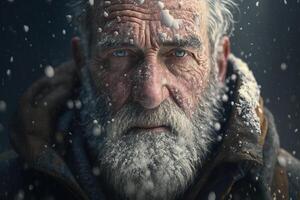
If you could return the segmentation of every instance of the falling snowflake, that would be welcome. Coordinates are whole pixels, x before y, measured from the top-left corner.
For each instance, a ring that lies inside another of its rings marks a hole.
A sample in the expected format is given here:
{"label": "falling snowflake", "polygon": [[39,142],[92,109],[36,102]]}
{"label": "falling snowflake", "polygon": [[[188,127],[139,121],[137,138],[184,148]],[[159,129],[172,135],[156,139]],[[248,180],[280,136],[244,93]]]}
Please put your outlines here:
{"label": "falling snowflake", "polygon": [[26,33],[29,31],[29,26],[28,25],[24,25],[23,28]]}
{"label": "falling snowflake", "polygon": [[81,101],[80,100],[76,100],[74,103],[76,108],[79,109],[81,109],[82,105]]}
{"label": "falling snowflake", "polygon": [[283,71],[287,70],[288,67],[286,63],[282,63],[280,66],[281,70]]}
{"label": "falling snowflake", "polygon": [[214,129],[217,131],[219,131],[221,128],[221,124],[218,122],[217,121],[214,125]]}
{"label": "falling snowflake", "polygon": [[285,157],[281,155],[280,155],[277,157],[278,163],[281,165],[279,166],[286,167],[287,163],[287,161]]}
{"label": "falling snowflake", "polygon": [[55,72],[52,66],[47,66],[44,71],[46,76],[50,78],[52,78],[55,74]]}
{"label": "falling snowflake", "polygon": [[11,74],[11,70],[9,69],[8,68],[6,72],[7,76],[10,76]]}
{"label": "falling snowflake", "polygon": [[104,11],[103,13],[104,17],[108,17],[109,16],[108,12]]}
{"label": "falling snowflake", "polygon": [[73,109],[74,108],[74,104],[72,100],[68,100],[67,102],[67,106],[69,109]]}
{"label": "falling snowflake", "polygon": [[216,196],[215,192],[210,192],[208,196],[208,200],[216,200]]}
{"label": "falling snowflake", "polygon": [[66,19],[68,23],[71,23],[72,21],[72,15],[66,15]]}
{"label": "falling snowflake", "polygon": [[7,108],[7,105],[5,101],[1,100],[0,103],[0,112],[5,112]]}
{"label": "falling snowflake", "polygon": [[92,171],[93,175],[98,176],[100,175],[100,171],[99,167],[93,167]]}

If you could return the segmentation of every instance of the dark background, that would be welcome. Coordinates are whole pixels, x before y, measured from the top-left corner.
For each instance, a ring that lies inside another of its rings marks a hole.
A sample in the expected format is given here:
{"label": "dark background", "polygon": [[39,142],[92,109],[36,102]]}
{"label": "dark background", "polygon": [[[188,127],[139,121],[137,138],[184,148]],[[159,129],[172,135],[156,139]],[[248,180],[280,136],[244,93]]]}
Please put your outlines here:
{"label": "dark background", "polygon": [[[262,95],[265,100],[265,104],[274,114],[282,146],[300,158],[300,113],[300,86],[299,82],[300,76],[300,0],[273,0],[253,1],[245,0],[240,2],[240,13],[235,13],[237,22],[236,29],[232,38],[232,50],[235,55],[244,59],[249,64],[262,88]],[[7,135],[9,131],[9,120],[15,110],[18,99],[27,87],[44,72],[45,66],[50,65],[54,66],[70,58],[70,38],[75,35],[72,25],[67,22],[66,15],[71,14],[65,0],[13,0],[0,0],[0,7],[0,152],[8,148]],[[6,111],[1,110],[1,101],[6,102]],[[24,25],[28,25],[30,31],[24,32]],[[65,36],[63,30],[67,31]]]}

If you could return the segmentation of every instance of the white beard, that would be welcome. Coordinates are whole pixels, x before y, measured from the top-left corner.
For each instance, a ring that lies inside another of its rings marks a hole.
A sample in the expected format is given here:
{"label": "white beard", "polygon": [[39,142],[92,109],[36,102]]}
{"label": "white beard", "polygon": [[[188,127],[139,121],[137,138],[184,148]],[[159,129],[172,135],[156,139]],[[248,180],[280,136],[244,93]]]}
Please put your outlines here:
{"label": "white beard", "polygon": [[[103,182],[116,193],[118,198],[133,199],[173,199],[183,194],[187,188],[193,181],[209,150],[209,146],[216,140],[217,132],[213,127],[220,117],[220,111],[221,103],[220,96],[223,91],[223,85],[219,85],[215,75],[211,75],[210,83],[203,94],[197,110],[194,114],[191,121],[184,113],[172,100],[166,100],[154,111],[146,111],[136,104],[125,105],[112,119],[103,97],[96,97],[93,90],[86,70],[85,69],[84,86],[82,89],[81,98],[84,106],[81,113],[82,121],[86,126],[86,134],[89,150],[94,158],[94,164],[100,172],[100,181]],[[156,133],[144,132],[137,134],[125,134],[126,130],[138,124],[140,125],[155,124],[164,124],[171,127],[171,131],[167,131],[163,133]]]}

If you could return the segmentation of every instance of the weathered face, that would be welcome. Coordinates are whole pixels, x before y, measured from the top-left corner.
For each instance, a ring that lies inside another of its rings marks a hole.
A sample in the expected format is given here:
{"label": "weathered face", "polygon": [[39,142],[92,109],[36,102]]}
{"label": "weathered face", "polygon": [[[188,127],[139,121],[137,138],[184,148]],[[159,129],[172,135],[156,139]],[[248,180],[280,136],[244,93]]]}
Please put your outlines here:
{"label": "weathered face", "polygon": [[106,95],[113,114],[119,111],[126,103],[131,102],[138,103],[146,109],[152,109],[156,108],[167,99],[174,101],[189,117],[195,108],[198,100],[207,84],[210,70],[209,63],[210,59],[208,38],[207,31],[207,6],[205,1],[191,0],[177,0],[167,1],[147,0],[141,3],[143,1],[125,0],[113,0],[111,1],[96,1],[93,9],[96,16],[94,18],[96,24],[93,43],[91,71],[93,82],[96,87],[98,94]]}
{"label": "weathered face", "polygon": [[81,96],[84,107],[81,112],[82,121],[86,126],[86,135],[89,149],[93,159],[92,163],[97,174],[104,187],[113,190],[113,194],[130,199],[173,199],[183,194],[186,189],[193,180],[199,168],[207,153],[209,145],[216,137],[216,131],[213,125],[217,123],[220,105],[219,96],[222,90],[217,79],[216,60],[211,58],[207,32],[207,6],[205,1],[191,0],[178,1],[170,0],[164,2],[153,0],[138,3],[132,0],[114,0],[112,1],[95,1],[94,12],[95,31],[92,43],[92,59],[88,69],[92,78],[85,76]]}

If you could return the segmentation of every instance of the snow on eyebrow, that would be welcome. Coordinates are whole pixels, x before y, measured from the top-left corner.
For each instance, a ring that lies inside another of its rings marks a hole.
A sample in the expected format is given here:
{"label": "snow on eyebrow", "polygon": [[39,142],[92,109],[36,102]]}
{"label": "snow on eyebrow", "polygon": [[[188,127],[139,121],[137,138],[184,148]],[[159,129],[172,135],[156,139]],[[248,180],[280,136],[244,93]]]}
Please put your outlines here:
{"label": "snow on eyebrow", "polygon": [[113,35],[111,34],[107,34],[100,39],[97,44],[97,47],[101,49],[116,48],[121,46],[128,45],[132,46],[134,42],[133,41],[133,37],[132,39],[129,35],[127,36],[122,37],[122,35],[120,36],[115,34]]}
{"label": "snow on eyebrow", "polygon": [[[179,36],[181,35],[177,34],[176,33],[174,37],[162,38],[162,36],[161,35],[158,39],[158,44],[161,46],[176,46],[185,47],[200,48],[202,47],[202,43],[201,39],[194,35],[186,36]],[[103,37],[101,37],[101,38],[97,45],[98,48],[103,49],[115,48],[127,46],[134,46],[136,45],[134,41],[134,39],[129,36],[119,37],[115,35],[109,34],[108,34]]]}
{"label": "snow on eyebrow", "polygon": [[160,39],[159,44],[163,46],[177,46],[186,47],[201,48],[202,46],[202,42],[200,38],[194,35],[186,36],[181,36],[178,34],[177,33],[174,37],[170,38],[165,38],[163,39],[161,35]]}

